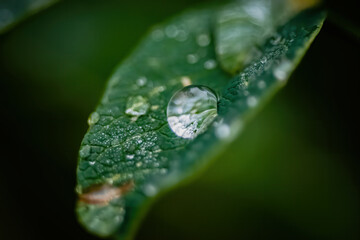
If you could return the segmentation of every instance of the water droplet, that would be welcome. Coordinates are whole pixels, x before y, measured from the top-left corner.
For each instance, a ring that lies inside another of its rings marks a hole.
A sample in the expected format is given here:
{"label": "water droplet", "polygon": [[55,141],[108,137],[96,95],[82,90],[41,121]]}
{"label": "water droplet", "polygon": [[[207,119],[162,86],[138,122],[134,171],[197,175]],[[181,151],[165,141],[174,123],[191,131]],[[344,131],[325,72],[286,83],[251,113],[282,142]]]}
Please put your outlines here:
{"label": "water droplet", "polygon": [[254,107],[256,106],[258,102],[257,98],[253,96],[249,96],[247,99],[247,103],[249,107]]}
{"label": "water droplet", "polygon": [[136,122],[139,116],[133,116],[135,117],[131,117],[131,122]]}
{"label": "water droplet", "polygon": [[140,116],[146,114],[146,113],[150,106],[148,102],[147,103],[147,99],[141,96],[135,96],[129,98],[126,105],[126,109],[125,113],[132,116]]}
{"label": "water droplet", "polygon": [[148,196],[152,196],[157,195],[155,194],[159,191],[158,190],[155,186],[151,184],[148,184],[144,186],[144,193]]}
{"label": "water droplet", "polygon": [[165,30],[165,33],[167,37],[171,38],[175,38],[177,36],[178,32],[178,30],[176,26],[172,25],[168,26],[167,26]]}
{"label": "water droplet", "polygon": [[159,105],[153,105],[152,107],[151,105],[151,110],[155,111],[155,110],[159,109]]}
{"label": "water droplet", "polygon": [[147,81],[147,78],[143,76],[141,77],[136,80],[136,84],[141,87],[145,85],[146,85]]}
{"label": "water droplet", "polygon": [[90,155],[91,147],[88,145],[83,146],[80,150],[79,153],[79,154],[81,158],[85,158],[89,156]]}
{"label": "water droplet", "polygon": [[224,124],[220,124],[216,129],[215,133],[217,137],[223,139],[229,137],[231,132],[230,131],[230,127],[228,125]]}
{"label": "water droplet", "polygon": [[209,45],[211,41],[210,38],[211,37],[207,34],[201,34],[199,35],[198,35],[196,40],[198,45],[202,47],[205,47]]}
{"label": "water droplet", "polygon": [[177,41],[182,42],[186,41],[188,38],[188,33],[186,31],[182,30],[178,30],[175,38]]}
{"label": "water droplet", "polygon": [[95,161],[90,161],[89,164],[91,165],[95,165]]}
{"label": "water droplet", "polygon": [[158,86],[154,88],[150,91],[149,95],[152,96],[156,95],[166,90],[165,86]]}
{"label": "water droplet", "polygon": [[181,82],[184,87],[187,86],[191,85],[191,79],[189,77],[185,76],[184,76],[182,77],[181,78]]}
{"label": "water droplet", "polygon": [[194,64],[198,62],[199,60],[199,56],[196,54],[188,54],[187,57],[187,62],[190,64]]}
{"label": "water droplet", "polygon": [[209,60],[207,60],[204,64],[204,68],[208,70],[210,70],[216,68],[217,64],[217,62],[215,60],[211,59]]}
{"label": "water droplet", "polygon": [[126,159],[130,159],[129,160],[133,159],[135,155],[133,154],[129,155],[126,155]]}
{"label": "water droplet", "polygon": [[177,136],[185,138],[194,138],[198,135],[206,130],[206,129],[212,122],[217,115],[217,103],[218,99],[215,93],[210,88],[203,86],[192,85],[185,87],[173,95],[168,104],[167,111],[167,119],[170,127]]}
{"label": "water droplet", "polygon": [[95,124],[99,121],[100,117],[99,113],[95,112],[92,112],[94,113],[91,113],[88,119],[88,123],[90,127],[91,126]]}
{"label": "water droplet", "polygon": [[267,57],[265,56],[263,58],[262,57],[260,61],[263,65],[264,64],[267,62]]}
{"label": "water droplet", "polygon": [[259,89],[264,89],[266,86],[266,82],[262,80],[260,81],[259,81],[257,85]]}
{"label": "water droplet", "polygon": [[271,44],[274,45],[278,45],[281,41],[282,40],[281,35],[276,34],[275,37],[274,35],[270,41]]}
{"label": "water droplet", "polygon": [[278,81],[285,81],[287,79],[292,68],[292,66],[291,62],[287,60],[284,60],[274,69],[273,73],[275,77]]}

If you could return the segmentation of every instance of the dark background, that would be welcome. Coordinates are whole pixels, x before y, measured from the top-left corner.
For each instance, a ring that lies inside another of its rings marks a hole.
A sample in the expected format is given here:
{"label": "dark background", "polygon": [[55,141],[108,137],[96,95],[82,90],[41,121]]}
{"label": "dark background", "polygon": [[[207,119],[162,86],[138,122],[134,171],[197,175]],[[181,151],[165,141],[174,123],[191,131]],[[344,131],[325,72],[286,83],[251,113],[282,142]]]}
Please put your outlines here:
{"label": "dark background", "polygon": [[[358,87],[360,60],[359,20],[355,1],[326,1],[329,17],[320,33],[288,83],[245,129],[241,137],[196,181],[171,192],[156,203],[140,228],[136,239],[358,239],[360,222],[359,195],[360,180],[359,175],[359,91]],[[89,114],[95,107],[107,80],[115,66],[128,55],[149,27],[187,8],[206,1],[183,0],[175,1],[114,1],[84,1],[75,0],[61,2],[38,14],[27,19],[0,37],[1,150],[0,155],[0,239],[95,239],[78,225],[74,211],[76,197],[74,192],[77,152],[82,138],[87,129],[86,121]]]}

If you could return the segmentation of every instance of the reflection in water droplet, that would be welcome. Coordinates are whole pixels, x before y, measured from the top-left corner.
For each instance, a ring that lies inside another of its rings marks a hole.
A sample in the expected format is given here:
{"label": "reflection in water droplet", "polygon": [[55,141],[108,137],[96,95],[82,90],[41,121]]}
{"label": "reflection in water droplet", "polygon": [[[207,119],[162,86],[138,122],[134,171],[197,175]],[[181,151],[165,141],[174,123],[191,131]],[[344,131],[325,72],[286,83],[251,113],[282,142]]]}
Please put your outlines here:
{"label": "reflection in water droplet", "polygon": [[89,116],[88,121],[89,126],[91,126],[95,124],[99,121],[100,117],[100,115],[96,112],[94,112]]}
{"label": "reflection in water droplet", "polygon": [[125,113],[132,116],[140,116],[146,114],[146,113],[150,106],[148,102],[147,103],[147,99],[141,96],[136,96],[134,97],[130,97],[127,102],[126,106],[126,110]]}
{"label": "reflection in water droplet", "polygon": [[167,119],[170,127],[176,135],[185,138],[195,138],[199,134],[205,131],[206,129],[212,122],[217,115],[217,103],[218,99],[215,93],[210,88],[203,86],[190,85],[175,93],[168,103],[167,112]]}
{"label": "reflection in water droplet", "polygon": [[133,159],[135,155],[133,154],[129,154],[131,155],[126,155],[126,159],[130,159],[129,160]]}

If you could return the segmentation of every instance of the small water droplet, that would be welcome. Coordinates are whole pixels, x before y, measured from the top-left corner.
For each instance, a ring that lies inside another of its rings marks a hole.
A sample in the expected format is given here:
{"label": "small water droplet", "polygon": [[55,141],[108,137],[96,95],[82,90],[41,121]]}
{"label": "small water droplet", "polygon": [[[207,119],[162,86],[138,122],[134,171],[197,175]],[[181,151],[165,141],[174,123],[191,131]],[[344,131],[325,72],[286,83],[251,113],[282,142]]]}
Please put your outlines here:
{"label": "small water droplet", "polygon": [[151,110],[155,111],[155,110],[159,109],[159,105],[153,105],[152,107],[151,105]]}
{"label": "small water droplet", "polygon": [[199,56],[196,54],[188,54],[187,57],[187,62],[190,64],[194,64],[198,62],[199,60]]}
{"label": "small water droplet", "polygon": [[126,155],[126,159],[130,160],[133,159],[135,155],[133,154],[129,154],[131,155]]}
{"label": "small water droplet", "polygon": [[88,125],[91,126],[95,124],[99,121],[100,117],[99,113],[95,112],[91,113],[88,119]]}
{"label": "small water droplet", "polygon": [[165,28],[165,33],[167,37],[171,38],[175,38],[177,36],[178,32],[178,31],[177,27],[173,25],[170,25]]}
{"label": "small water droplet", "polygon": [[190,78],[186,76],[182,76],[184,77],[181,77],[181,82],[184,87],[191,85],[191,83],[192,83]]}
{"label": "small water droplet", "polygon": [[259,89],[264,89],[266,86],[266,82],[262,80],[260,81],[259,81],[257,85]]}
{"label": "small water droplet", "polygon": [[144,186],[144,193],[148,196],[152,196],[157,195],[155,194],[159,191],[158,190],[155,186],[151,184],[148,184]]}
{"label": "small water droplet", "polygon": [[146,114],[146,113],[150,106],[148,102],[147,103],[147,99],[141,96],[135,96],[129,98],[126,105],[126,109],[125,113],[132,116],[140,116]]}
{"label": "small water droplet", "polygon": [[198,35],[196,40],[198,45],[202,47],[205,47],[209,45],[211,41],[210,38],[211,37],[207,34],[201,34],[199,35]]}
{"label": "small water droplet", "polygon": [[222,139],[227,138],[229,137],[231,132],[230,131],[230,127],[228,125],[224,124],[220,124],[216,129],[215,133],[218,138]]}
{"label": "small water droplet", "polygon": [[131,117],[131,122],[136,122],[137,121],[139,116],[135,116]]}
{"label": "small water droplet", "polygon": [[217,67],[217,62],[215,60],[211,59],[209,60],[207,60],[204,64],[204,68],[208,70],[209,70],[213,69]]}
{"label": "small water droplet", "polygon": [[287,60],[284,60],[274,69],[273,73],[275,77],[278,81],[285,81],[287,79],[292,68],[292,66],[291,62]]}
{"label": "small water droplet", "polygon": [[247,103],[249,107],[254,107],[256,106],[258,102],[257,98],[253,96],[249,96],[247,99]]}
{"label": "small water droplet", "polygon": [[188,38],[188,33],[186,31],[182,30],[178,30],[176,35],[175,38],[177,41],[182,42],[186,41]]}
{"label": "small water droplet", "polygon": [[79,154],[81,158],[85,158],[89,156],[90,155],[91,147],[88,145],[83,146],[80,150],[79,153]]}
{"label": "small water droplet", "polygon": [[281,41],[282,40],[281,35],[276,34],[274,37],[273,35],[273,37],[270,41],[271,44],[274,45],[278,45]]}
{"label": "small water droplet", "polygon": [[166,90],[166,87],[164,86],[158,86],[154,88],[150,91],[149,95],[152,96],[156,95]]}
{"label": "small water droplet", "polygon": [[141,77],[136,80],[136,84],[141,87],[145,85],[146,85],[147,81],[147,78],[143,76]]}
{"label": "small water droplet", "polygon": [[173,95],[168,104],[167,111],[167,119],[170,127],[177,136],[185,138],[194,138],[198,135],[206,130],[206,129],[212,122],[217,115],[217,103],[218,99],[215,93],[210,88],[203,86],[192,85],[185,87]]}

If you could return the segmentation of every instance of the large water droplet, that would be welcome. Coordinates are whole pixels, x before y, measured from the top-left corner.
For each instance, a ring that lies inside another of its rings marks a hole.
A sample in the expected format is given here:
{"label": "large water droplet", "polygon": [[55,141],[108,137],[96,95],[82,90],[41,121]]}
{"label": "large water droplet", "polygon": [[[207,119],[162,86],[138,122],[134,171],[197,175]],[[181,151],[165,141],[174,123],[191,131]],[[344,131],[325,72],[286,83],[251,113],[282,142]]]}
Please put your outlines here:
{"label": "large water droplet", "polygon": [[206,129],[212,122],[217,115],[217,105],[218,99],[214,91],[209,88],[204,86],[192,85],[185,87],[173,95],[168,104],[167,111],[167,119],[170,127],[175,134],[184,138],[194,138],[198,135],[206,130]]}
{"label": "large water droplet", "polygon": [[135,96],[129,98],[126,105],[126,109],[125,113],[132,116],[140,116],[146,114],[146,113],[150,106],[146,98],[145,98],[141,96]]}

